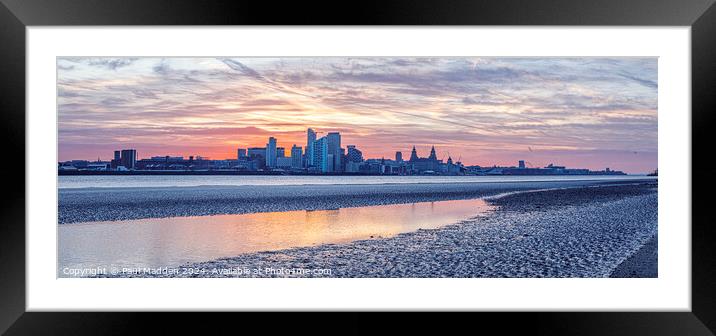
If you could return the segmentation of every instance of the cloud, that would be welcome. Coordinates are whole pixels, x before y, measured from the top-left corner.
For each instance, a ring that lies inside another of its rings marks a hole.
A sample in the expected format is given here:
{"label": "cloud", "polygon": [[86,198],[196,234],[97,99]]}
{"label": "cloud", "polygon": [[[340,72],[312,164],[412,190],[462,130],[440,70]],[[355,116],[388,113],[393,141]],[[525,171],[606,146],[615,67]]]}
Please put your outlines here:
{"label": "cloud", "polygon": [[644,79],[624,73],[620,73],[620,76],[634,81],[640,84],[650,88],[656,89],[658,86],[657,82],[652,80]]}
{"label": "cloud", "polygon": [[88,64],[92,66],[104,67],[111,70],[117,70],[117,69],[131,65],[138,58],[95,58],[88,60]]}
{"label": "cloud", "polygon": [[[341,130],[346,142],[358,145],[369,158],[419,144],[436,144],[453,153],[463,152],[465,162],[480,161],[488,148],[499,149],[501,157],[518,156],[526,147],[599,149],[655,151],[658,101],[655,58],[363,58],[315,58],[106,58],[74,58],[58,60],[58,67],[73,67],[72,71],[60,71],[58,78],[60,140],[77,145],[91,143],[96,135],[119,144],[133,139],[138,145],[156,148],[169,141],[178,141],[190,148],[225,149],[227,156],[237,144],[262,145],[266,134],[281,134],[280,141],[301,143],[301,130],[311,127],[321,130]],[[268,133],[249,132],[245,127],[255,127]]]}
{"label": "cloud", "polygon": [[146,89],[133,89],[132,92],[136,97],[141,98],[158,99],[158,98],[154,92],[150,90]]}

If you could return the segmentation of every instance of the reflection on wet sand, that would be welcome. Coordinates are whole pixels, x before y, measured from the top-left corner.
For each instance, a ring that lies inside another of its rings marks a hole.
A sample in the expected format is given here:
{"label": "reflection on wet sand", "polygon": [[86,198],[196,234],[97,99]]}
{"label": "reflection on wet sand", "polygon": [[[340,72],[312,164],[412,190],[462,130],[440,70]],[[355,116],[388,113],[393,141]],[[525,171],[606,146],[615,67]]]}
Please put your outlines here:
{"label": "reflection on wet sand", "polygon": [[335,209],[331,210],[297,211],[191,217],[176,217],[120,221],[65,224],[59,226],[59,267],[83,268],[88,267],[153,267],[176,266],[186,262],[204,261],[246,253],[332,243],[344,243],[356,240],[386,237],[423,228],[435,228],[455,223],[492,209],[483,200],[474,199]]}

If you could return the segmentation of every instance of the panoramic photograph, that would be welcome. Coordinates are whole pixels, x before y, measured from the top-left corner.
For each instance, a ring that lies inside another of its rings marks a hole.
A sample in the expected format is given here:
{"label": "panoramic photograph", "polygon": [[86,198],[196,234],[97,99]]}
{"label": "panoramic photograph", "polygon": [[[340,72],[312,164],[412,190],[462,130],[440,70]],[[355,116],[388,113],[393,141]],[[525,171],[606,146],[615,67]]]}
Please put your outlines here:
{"label": "panoramic photograph", "polygon": [[58,57],[57,62],[57,278],[654,278],[658,277],[658,57]]}

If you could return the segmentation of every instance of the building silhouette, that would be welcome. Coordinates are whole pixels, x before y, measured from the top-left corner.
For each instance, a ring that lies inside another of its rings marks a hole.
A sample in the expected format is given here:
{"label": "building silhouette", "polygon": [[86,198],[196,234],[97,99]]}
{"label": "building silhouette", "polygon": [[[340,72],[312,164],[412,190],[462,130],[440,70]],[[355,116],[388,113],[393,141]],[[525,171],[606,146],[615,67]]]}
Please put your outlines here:
{"label": "building silhouette", "polygon": [[307,133],[307,141],[305,150],[306,154],[306,167],[311,167],[315,166],[314,161],[314,144],[316,140],[316,133],[310,128],[308,128]]}
{"label": "building silhouette", "polygon": [[[137,158],[137,151],[134,149],[123,149],[125,150],[121,150],[120,165],[126,168],[127,169],[135,169]],[[116,152],[115,155],[116,157]]]}
{"label": "building silhouette", "polygon": [[313,166],[318,168],[319,172],[331,172],[333,157],[329,154],[328,145],[328,139],[325,137],[323,137],[313,142],[312,149],[313,154],[312,158]]}
{"label": "building silhouette", "polygon": [[292,162],[291,167],[294,168],[299,168],[303,167],[303,162],[302,157],[303,159],[302,147],[298,146],[294,144],[291,149],[291,158]]}
{"label": "building silhouette", "polygon": [[265,159],[265,163],[266,167],[272,168],[277,166],[276,165],[277,151],[276,140],[274,137],[270,137],[268,142],[266,146]]}
{"label": "building silhouette", "polygon": [[336,132],[329,132],[326,136],[328,144],[328,155],[331,156],[331,162],[329,162],[330,170],[332,172],[342,172],[341,156],[342,158],[341,145],[341,138],[340,133]]}
{"label": "building silhouette", "polygon": [[417,173],[434,172],[439,172],[443,161],[437,159],[437,158],[434,146],[431,149],[430,155],[426,158],[422,158],[418,156],[415,146],[413,146],[410,159],[408,162],[410,166],[410,170]]}

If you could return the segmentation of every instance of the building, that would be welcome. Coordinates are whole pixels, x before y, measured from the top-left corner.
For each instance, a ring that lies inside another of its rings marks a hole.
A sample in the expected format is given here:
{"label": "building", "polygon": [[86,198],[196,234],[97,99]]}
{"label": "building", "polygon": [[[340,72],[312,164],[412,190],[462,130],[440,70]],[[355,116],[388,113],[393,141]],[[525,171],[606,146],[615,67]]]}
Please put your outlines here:
{"label": "building", "polygon": [[345,165],[345,172],[354,173],[356,173],[360,171],[361,167],[364,164],[361,162],[347,161]]}
{"label": "building", "polygon": [[460,163],[458,162],[457,164],[453,163],[452,157],[448,157],[448,158],[447,162],[445,166],[444,173],[451,175],[455,175],[462,174],[462,168]]}
{"label": "building", "polygon": [[247,153],[249,158],[254,159],[258,159],[265,160],[266,156],[266,148],[264,147],[254,147],[252,148],[248,148]]}
{"label": "building", "polygon": [[519,160],[518,163],[518,168],[523,169],[525,169],[526,168],[525,163],[525,161],[523,160]]}
{"label": "building", "polygon": [[277,158],[280,157],[285,157],[285,148],[283,147],[277,147],[276,150],[276,154]]}
{"label": "building", "polygon": [[256,169],[263,169],[266,164],[266,147],[254,147],[252,148],[248,148],[247,151],[248,160],[256,163],[255,165]]}
{"label": "building", "polygon": [[332,172],[333,165],[332,164],[333,156],[329,154],[328,145],[328,141],[327,137],[323,137],[313,142],[312,151],[313,155],[311,159],[313,163],[313,167],[317,167],[320,172]]}
{"label": "building", "polygon": [[291,156],[292,162],[291,167],[294,168],[299,168],[303,167],[302,156],[303,158],[302,147],[298,146],[294,144],[291,149]]}
{"label": "building", "polygon": [[430,153],[429,157],[425,158],[420,158],[417,154],[416,148],[414,146],[411,152],[411,156],[408,162],[410,166],[410,170],[414,173],[435,173],[441,171],[442,161],[437,159],[437,158],[434,146],[433,146]]}
{"label": "building", "polygon": [[135,169],[137,158],[137,153],[135,149],[123,149],[125,150],[121,150],[120,165],[126,168],[127,169]]}
{"label": "building", "polygon": [[397,151],[395,154],[395,161],[398,162],[403,162],[402,153],[403,152]]}
{"label": "building", "polygon": [[277,168],[288,169],[292,168],[293,162],[293,161],[291,157],[279,157],[277,158],[276,159],[276,166]]}
{"label": "building", "polygon": [[307,131],[307,142],[305,151],[306,153],[306,167],[311,167],[315,166],[314,161],[313,161],[315,156],[314,153],[314,144],[316,141],[316,134],[310,127]]}
{"label": "building", "polygon": [[246,171],[255,171],[259,169],[259,167],[258,163],[264,161],[248,160],[238,160],[240,161],[236,161],[236,163],[233,168],[237,170]]}
{"label": "building", "polygon": [[111,169],[115,169],[119,166],[121,165],[121,151],[119,150],[115,150],[114,153],[114,157],[112,161],[111,159],[110,165]]}
{"label": "building", "polygon": [[270,137],[268,142],[266,146],[265,159],[266,168],[267,167],[271,168],[276,167],[277,150],[276,141],[274,137]]}
{"label": "building", "polygon": [[354,145],[348,145],[347,148],[346,161],[348,162],[359,163],[364,161],[364,159],[361,151],[357,149]]}
{"label": "building", "polygon": [[341,138],[340,133],[336,132],[329,132],[326,136],[328,143],[328,153],[332,158],[332,162],[330,163],[332,172],[338,172],[342,171],[342,164],[341,159],[342,155],[341,148]]}
{"label": "building", "polygon": [[247,154],[246,149],[238,148],[237,151],[237,160],[244,160],[247,158]]}
{"label": "building", "polygon": [[187,159],[180,156],[170,156],[155,156],[145,159],[137,160],[136,165],[136,169],[141,170],[208,170],[212,167],[213,161],[204,158],[191,156]]}

